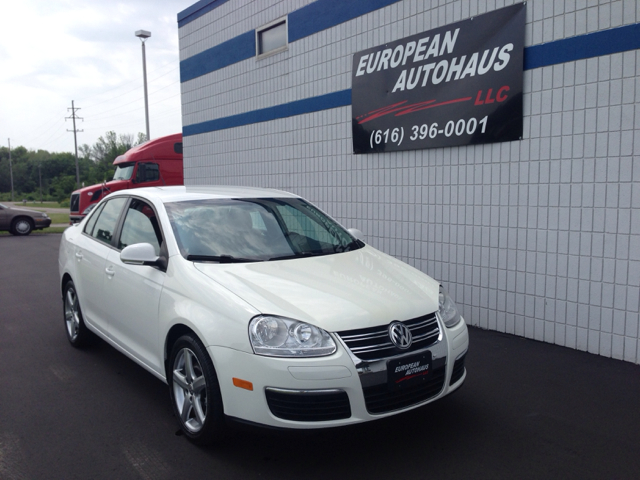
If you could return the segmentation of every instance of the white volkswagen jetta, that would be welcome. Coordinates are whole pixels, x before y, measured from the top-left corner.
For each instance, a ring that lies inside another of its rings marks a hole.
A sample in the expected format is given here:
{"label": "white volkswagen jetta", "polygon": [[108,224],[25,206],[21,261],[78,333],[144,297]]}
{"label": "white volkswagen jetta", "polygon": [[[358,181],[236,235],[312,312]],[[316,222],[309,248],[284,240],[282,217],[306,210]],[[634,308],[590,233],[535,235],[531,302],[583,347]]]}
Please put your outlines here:
{"label": "white volkswagen jetta", "polygon": [[81,223],[67,229],[62,236],[59,259],[65,325],[69,341],[74,347],[86,346],[94,333],[170,385],[171,403],[185,435],[199,444],[214,441],[223,429],[225,416],[274,427],[303,428],[332,427],[377,419],[415,408],[440,398],[460,387],[465,379],[464,359],[468,348],[468,330],[453,301],[439,283],[419,271],[363,243],[357,230],[348,231],[304,199],[282,191],[251,188],[183,186],[126,190],[109,195]]}

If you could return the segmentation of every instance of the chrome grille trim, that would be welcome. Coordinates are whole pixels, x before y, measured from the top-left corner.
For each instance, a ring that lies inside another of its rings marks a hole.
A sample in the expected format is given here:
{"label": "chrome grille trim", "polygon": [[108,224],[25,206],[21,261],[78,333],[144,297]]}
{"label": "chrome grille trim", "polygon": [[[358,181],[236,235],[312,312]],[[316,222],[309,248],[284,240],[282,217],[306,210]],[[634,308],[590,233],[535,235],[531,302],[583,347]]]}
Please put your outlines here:
{"label": "chrome grille trim", "polygon": [[388,333],[389,324],[375,327],[339,332],[338,334],[343,343],[349,350],[351,354],[362,360],[376,360],[426,348],[434,344],[439,340],[441,332],[435,311],[434,313],[402,322],[409,328],[413,337],[413,342],[410,350],[400,350],[393,345]]}
{"label": "chrome grille trim", "polygon": [[79,200],[80,194],[78,193],[72,193],[70,200],[70,212],[77,213],[79,213]]}

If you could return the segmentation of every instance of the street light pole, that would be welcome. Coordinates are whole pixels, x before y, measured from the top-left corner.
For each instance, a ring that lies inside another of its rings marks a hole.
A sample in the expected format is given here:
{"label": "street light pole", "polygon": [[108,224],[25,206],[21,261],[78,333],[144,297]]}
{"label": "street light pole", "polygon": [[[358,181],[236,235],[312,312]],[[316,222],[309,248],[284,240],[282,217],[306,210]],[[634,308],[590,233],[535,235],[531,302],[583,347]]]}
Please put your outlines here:
{"label": "street light pole", "polygon": [[147,141],[151,140],[150,139],[149,118],[148,103],[147,81],[146,63],[145,40],[151,36],[151,32],[143,30],[139,30],[135,32],[135,36],[139,37],[141,39],[142,49],[143,76],[144,86],[145,113],[146,123],[146,131]]}

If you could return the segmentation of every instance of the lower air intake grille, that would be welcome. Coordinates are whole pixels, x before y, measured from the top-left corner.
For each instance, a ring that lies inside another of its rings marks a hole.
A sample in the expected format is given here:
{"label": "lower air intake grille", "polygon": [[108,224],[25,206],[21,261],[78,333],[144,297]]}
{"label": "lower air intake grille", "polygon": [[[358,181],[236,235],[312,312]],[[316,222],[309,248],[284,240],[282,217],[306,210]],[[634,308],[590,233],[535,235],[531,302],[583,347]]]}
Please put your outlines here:
{"label": "lower air intake grille", "polygon": [[456,360],[454,364],[452,376],[450,381],[450,385],[454,384],[461,379],[464,373],[465,369],[465,360],[466,354]]}
{"label": "lower air intake grille", "polygon": [[266,397],[268,405],[274,416],[287,420],[309,422],[337,420],[351,418],[351,412],[349,400],[347,393],[341,390],[331,390],[305,391],[283,390],[266,388]]}
{"label": "lower air intake grille", "polygon": [[368,412],[373,414],[384,413],[408,407],[436,396],[441,392],[444,384],[446,369],[446,365],[436,369],[432,372],[432,376],[429,380],[404,389],[390,390],[386,383],[369,387],[363,388],[363,391]]}
{"label": "lower air intake grille", "polygon": [[438,340],[440,332],[435,313],[402,322],[410,329],[412,336],[412,343],[410,349],[400,350],[391,343],[388,331],[388,325],[339,332],[338,334],[353,354],[363,360],[374,360],[393,356],[426,348],[433,344]]}

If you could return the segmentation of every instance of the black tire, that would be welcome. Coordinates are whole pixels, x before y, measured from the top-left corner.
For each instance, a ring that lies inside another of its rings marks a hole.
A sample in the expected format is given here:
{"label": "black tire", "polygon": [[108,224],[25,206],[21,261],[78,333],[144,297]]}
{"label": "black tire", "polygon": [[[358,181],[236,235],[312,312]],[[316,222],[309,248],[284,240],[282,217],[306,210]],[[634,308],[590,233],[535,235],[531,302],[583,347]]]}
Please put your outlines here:
{"label": "black tire", "polygon": [[170,392],[172,408],[184,435],[191,441],[200,445],[209,445],[222,439],[226,431],[222,400],[217,376],[212,362],[205,348],[196,336],[188,334],[179,338],[173,346],[168,365],[168,381]]}
{"label": "black tire", "polygon": [[78,296],[73,281],[69,281],[64,285],[63,296],[63,313],[67,338],[73,347],[80,348],[84,347],[90,344],[93,337],[91,333],[87,328],[84,322]]}
{"label": "black tire", "polygon": [[10,231],[13,235],[20,236],[24,236],[29,235],[32,231],[34,227],[32,220],[26,217],[17,217],[12,223]]}

